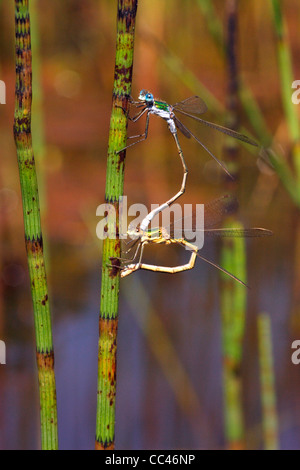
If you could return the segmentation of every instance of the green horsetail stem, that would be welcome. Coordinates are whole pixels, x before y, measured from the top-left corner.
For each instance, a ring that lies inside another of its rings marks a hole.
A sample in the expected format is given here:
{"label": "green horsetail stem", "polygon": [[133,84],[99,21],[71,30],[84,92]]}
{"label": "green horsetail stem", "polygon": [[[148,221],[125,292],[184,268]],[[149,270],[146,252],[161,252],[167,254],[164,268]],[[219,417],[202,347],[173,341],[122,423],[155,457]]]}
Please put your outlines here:
{"label": "green horsetail stem", "polygon": [[[241,368],[244,332],[246,313],[247,292],[246,288],[221,272],[222,284],[221,299],[222,339],[223,363],[224,410],[225,430],[226,440],[230,449],[240,449],[244,448],[244,424],[241,395],[242,397]],[[246,251],[244,238],[224,239],[221,256],[221,266],[241,279],[246,282]],[[229,227],[243,228],[243,224],[233,221],[225,225]]]}
{"label": "green horsetail stem", "polygon": [[[300,128],[298,116],[297,107],[292,101],[292,84],[295,78],[293,71],[292,58],[292,54],[290,49],[285,21],[282,12],[282,6],[278,0],[272,0],[274,25],[276,34],[277,44],[278,63],[279,67],[281,82],[281,90],[282,100],[291,141],[293,146],[292,151],[293,161],[296,172],[296,180],[299,194],[300,188]],[[297,204],[300,205],[300,200]]]}
{"label": "green horsetail stem", "polygon": [[258,331],[259,353],[260,371],[261,393],[261,398],[263,422],[264,446],[265,450],[279,450],[278,422],[278,418],[276,406],[276,395],[272,347],[271,326],[271,321],[268,314],[263,313],[258,316]]}
{"label": "green horsetail stem", "polygon": [[[97,408],[96,423],[96,450],[114,449],[115,436],[115,408],[116,386],[116,363],[118,312],[120,271],[117,261],[115,267],[111,267],[112,262],[110,258],[120,258],[120,240],[105,238],[103,245],[101,299],[99,327],[98,376]],[[128,100],[131,93],[135,24],[138,0],[118,0],[117,23],[117,38],[113,97],[108,149],[105,200],[110,206],[115,208],[117,216],[116,227],[114,227],[114,212],[108,210],[107,217],[107,228],[109,234],[111,229],[116,228],[116,233],[119,234],[119,197],[123,195],[125,150],[117,155],[118,150],[126,146],[127,130],[127,117],[124,111],[128,110]]]}
{"label": "green horsetail stem", "polygon": [[44,261],[37,177],[32,146],[31,123],[32,88],[32,62],[30,29],[29,0],[15,0],[16,76],[16,93],[14,127],[14,135],[17,151],[21,189],[22,194],[26,249],[27,253],[33,303],[35,331],[36,335],[36,348],[39,384],[41,429],[42,450],[56,450],[58,445],[56,396],[56,390],[54,370],[54,356],[48,291]]}

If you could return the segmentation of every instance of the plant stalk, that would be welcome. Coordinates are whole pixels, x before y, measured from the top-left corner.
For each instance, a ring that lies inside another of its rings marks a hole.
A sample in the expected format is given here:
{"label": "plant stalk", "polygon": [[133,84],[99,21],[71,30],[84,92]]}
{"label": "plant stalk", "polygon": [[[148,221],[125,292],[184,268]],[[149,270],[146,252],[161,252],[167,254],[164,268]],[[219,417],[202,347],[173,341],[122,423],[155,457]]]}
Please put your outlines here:
{"label": "plant stalk", "polygon": [[[123,195],[125,151],[117,154],[118,150],[126,146],[127,132],[127,114],[129,99],[131,91],[135,28],[138,0],[118,0],[117,23],[117,38],[113,95],[108,150],[105,200],[107,204],[107,234],[115,232],[118,238],[119,228],[119,198]],[[119,285],[120,278],[119,273],[119,265],[117,261],[112,262],[111,258],[116,259],[120,256],[120,239],[105,238],[103,244],[102,276],[99,327],[98,376],[97,410],[96,421],[96,450],[103,450],[114,449],[115,443],[115,408],[116,386],[116,367]]]}
{"label": "plant stalk", "polygon": [[296,174],[296,181],[299,195],[300,192],[300,128],[297,110],[297,106],[292,102],[291,89],[294,78],[291,50],[289,44],[287,30],[284,17],[282,11],[282,7],[279,0],[272,0],[274,26],[276,34],[277,44],[278,63],[281,81],[281,91],[282,101],[292,145],[292,154],[293,162]]}
{"label": "plant stalk", "polygon": [[[244,441],[244,424],[242,404],[242,394],[241,367],[246,308],[247,296],[246,288],[233,280],[224,274],[221,274],[222,280],[221,298],[222,332],[223,370],[225,434],[229,449],[243,449],[245,444]],[[242,238],[226,239],[222,250],[221,263],[222,267],[238,276],[244,281],[246,281],[246,269],[245,240]],[[243,226],[235,221],[225,225],[231,227],[243,228]]]}
{"label": "plant stalk", "polygon": [[54,368],[54,355],[49,300],[43,249],[37,176],[32,146],[31,123],[32,89],[32,61],[30,27],[29,0],[15,0],[16,75],[16,94],[14,124],[14,135],[17,151],[21,189],[22,194],[26,249],[27,253],[33,303],[35,331],[36,335],[36,351],[38,370],[41,417],[41,437],[43,450],[56,450],[58,446],[56,396],[56,390]]}
{"label": "plant stalk", "polygon": [[[244,449],[244,422],[242,400],[242,392],[241,365],[246,309],[246,302],[247,294],[246,289],[231,278],[222,277],[221,300],[223,371],[224,405],[225,435],[227,446],[231,449]],[[225,125],[237,131],[239,130],[239,115],[238,111],[239,97],[239,76],[237,54],[238,20],[238,4],[236,0],[227,0],[226,4],[227,22],[227,45],[226,50],[228,69],[228,88],[226,104],[227,108],[227,119]],[[221,265],[230,272],[234,273],[244,281],[246,276],[246,249],[244,239],[225,239],[222,244]],[[227,166],[235,179],[234,183],[225,179],[226,189],[236,192],[240,174],[239,147],[234,139],[228,139],[224,148],[225,160]],[[226,222],[226,226],[244,228],[235,216]]]}
{"label": "plant stalk", "polygon": [[276,398],[275,383],[271,332],[271,323],[269,315],[264,313],[259,315],[258,320],[259,359],[260,366],[261,397],[263,420],[264,444],[265,450],[279,450],[278,424],[278,418],[276,406]]}

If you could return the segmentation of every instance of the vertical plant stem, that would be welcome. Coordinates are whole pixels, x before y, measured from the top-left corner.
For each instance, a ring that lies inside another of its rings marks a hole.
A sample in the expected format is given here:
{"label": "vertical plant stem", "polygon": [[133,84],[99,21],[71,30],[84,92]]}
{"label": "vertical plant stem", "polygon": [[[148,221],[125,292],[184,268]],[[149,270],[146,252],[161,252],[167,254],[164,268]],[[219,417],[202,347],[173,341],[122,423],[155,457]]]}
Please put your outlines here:
{"label": "vertical plant stem", "polygon": [[[293,72],[292,55],[290,48],[286,23],[283,15],[281,3],[277,0],[271,0],[273,13],[274,26],[276,34],[277,44],[278,63],[281,81],[281,93],[283,106],[292,146],[291,151],[298,197],[295,201],[298,207],[300,207],[300,129],[297,106],[292,101],[292,84],[295,79]],[[299,304],[300,296],[298,288],[300,277],[300,266],[298,262],[297,255],[299,251],[300,241],[299,237],[300,231],[300,221],[298,216],[296,231],[295,252],[294,277],[293,302],[292,310],[297,314],[299,310]]]}
{"label": "vertical plant stem", "polygon": [[[246,312],[246,289],[230,278],[222,278],[221,301],[223,364],[224,410],[225,430],[225,437],[229,448],[234,449],[244,448],[244,426],[242,400],[241,363],[242,355],[242,344]],[[237,56],[238,10],[236,0],[227,0],[226,4],[227,20],[227,43],[226,52],[228,72],[227,115],[226,126],[235,130],[239,129],[238,106],[238,98],[239,82]],[[221,258],[221,265],[230,272],[234,273],[239,277],[244,280],[246,276],[246,261],[245,242],[242,238],[234,240],[223,240]],[[226,181],[228,189],[236,191],[240,173],[239,154],[239,149],[236,142],[232,139],[228,139],[224,150],[227,168],[235,178],[234,182]],[[234,217],[227,222],[226,226],[243,228],[242,224]]]}
{"label": "vertical plant stem", "polygon": [[[226,53],[228,74],[228,78],[226,106],[227,111],[226,116],[226,125],[234,130],[238,130],[239,126],[238,109],[238,98],[239,82],[237,56],[237,29],[238,25],[237,8],[236,0],[227,0],[226,4],[227,16],[227,42]],[[226,156],[226,163],[234,178],[233,184],[235,189],[236,189],[239,176],[239,148],[235,139],[228,138],[224,149]],[[232,181],[227,179],[228,183]]]}
{"label": "vertical plant stem", "polygon": [[271,331],[271,324],[269,315],[265,314],[260,314],[258,318],[258,329],[259,351],[260,372],[261,390],[261,397],[263,420],[264,444],[265,450],[279,450],[278,424],[278,419],[276,407],[276,400],[275,383],[272,346]]}
{"label": "vertical plant stem", "polygon": [[[241,376],[242,346],[244,334],[246,303],[247,295],[246,288],[222,274],[221,304],[222,324],[223,375],[224,393],[224,408],[225,430],[226,440],[230,449],[240,449],[244,448],[244,425],[242,405],[242,387]],[[236,238],[231,240],[227,239],[222,249],[221,264],[225,269],[246,281],[246,270],[245,241],[241,238]],[[228,227],[244,227],[235,221],[225,225]]]}
{"label": "vertical plant stem", "polygon": [[58,449],[56,393],[54,367],[54,357],[49,300],[44,260],[37,177],[32,146],[31,123],[32,85],[32,62],[30,30],[29,0],[15,0],[16,71],[16,93],[14,127],[14,134],[17,151],[23,206],[26,249],[27,253],[33,303],[39,385],[40,399],[42,447],[44,451]]}
{"label": "vertical plant stem", "polygon": [[[131,91],[135,25],[138,0],[118,0],[117,23],[117,39],[112,111],[110,125],[107,166],[105,201],[108,205],[107,218],[107,227],[108,233],[119,233],[119,199],[123,193],[125,152],[115,153],[126,145],[127,129],[127,118],[125,112],[128,108],[128,101]],[[114,449],[115,436],[115,408],[116,386],[116,366],[119,284],[120,279],[118,265],[111,267],[112,262],[110,258],[120,258],[120,239],[106,238],[103,244],[101,299],[99,327],[98,376],[97,410],[96,421],[96,450]]]}
{"label": "vertical plant stem", "polygon": [[292,101],[292,84],[294,79],[291,50],[290,50],[285,20],[282,13],[282,6],[279,0],[272,0],[274,25],[277,41],[277,46],[278,60],[281,82],[281,89],[282,101],[285,113],[287,123],[292,144],[292,154],[294,166],[296,173],[296,180],[299,194],[300,190],[300,130],[297,107]]}

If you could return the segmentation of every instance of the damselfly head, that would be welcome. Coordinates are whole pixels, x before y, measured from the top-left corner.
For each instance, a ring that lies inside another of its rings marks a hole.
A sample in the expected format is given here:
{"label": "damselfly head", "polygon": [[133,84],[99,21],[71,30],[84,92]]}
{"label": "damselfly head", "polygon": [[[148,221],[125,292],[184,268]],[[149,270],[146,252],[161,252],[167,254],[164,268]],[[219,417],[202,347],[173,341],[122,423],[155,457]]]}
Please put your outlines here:
{"label": "damselfly head", "polygon": [[152,103],[153,103],[154,99],[154,98],[153,94],[148,91],[143,89],[142,91],[141,89],[138,99],[141,101],[143,101],[147,103],[147,104]]}

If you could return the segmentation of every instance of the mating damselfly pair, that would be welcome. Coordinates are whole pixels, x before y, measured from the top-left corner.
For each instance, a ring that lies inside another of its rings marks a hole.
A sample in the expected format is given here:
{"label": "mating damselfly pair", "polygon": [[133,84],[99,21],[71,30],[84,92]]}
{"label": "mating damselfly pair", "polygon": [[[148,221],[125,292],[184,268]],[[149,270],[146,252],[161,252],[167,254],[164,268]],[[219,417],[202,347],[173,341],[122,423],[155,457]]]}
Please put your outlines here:
{"label": "mating damselfly pair", "polygon": [[[241,284],[245,286],[247,285],[235,276],[217,264],[206,258],[199,253],[199,247],[186,239],[176,237],[176,224],[182,225],[184,219],[175,221],[167,227],[159,227],[151,228],[141,232],[140,226],[128,230],[128,235],[129,239],[126,243],[129,247],[124,254],[129,256],[121,258],[121,277],[125,277],[140,269],[172,274],[192,269],[194,267],[196,259],[198,258],[223,272]],[[238,204],[237,199],[230,195],[226,195],[209,203],[204,206],[204,222],[203,231],[204,237],[233,237],[249,238],[260,237],[266,237],[272,235],[272,231],[262,228],[219,228],[218,226],[223,222],[226,217],[235,213],[238,208]],[[189,262],[182,265],[171,267],[142,263],[145,245],[171,245],[171,244],[183,247],[190,251]],[[191,227],[193,232],[199,230],[195,225],[195,218],[193,213]]]}
{"label": "mating damselfly pair", "polygon": [[[183,178],[180,190],[171,198],[149,213],[142,221],[140,225],[135,231],[135,240],[130,247],[137,245],[132,259],[122,259],[126,262],[135,261],[139,254],[138,262],[134,264],[128,264],[122,267],[121,276],[124,277],[139,269],[144,269],[158,272],[175,273],[193,268],[197,257],[225,272],[240,283],[244,283],[216,264],[201,256],[198,251],[198,247],[183,238],[173,238],[172,230],[162,227],[148,230],[149,225],[155,216],[172,205],[185,191],[188,171],[178,137],[177,128],[187,138],[193,137],[202,147],[223,169],[229,177],[233,179],[226,167],[179,119],[174,113],[180,113],[226,135],[256,147],[260,147],[255,141],[248,137],[235,131],[198,117],[207,111],[207,106],[199,96],[193,96],[170,106],[167,102],[155,99],[152,93],[146,90],[141,90],[137,101],[131,100],[131,105],[140,110],[134,117],[127,116],[133,122],[137,122],[142,116],[146,115],[145,133],[129,137],[139,139],[119,151],[123,151],[147,139],[149,126],[150,114],[157,115],[167,122],[169,130],[174,138],[183,169]],[[206,206],[205,226],[204,231],[206,235],[253,237],[271,235],[270,231],[261,228],[243,229],[211,229],[211,221],[216,219],[218,214],[224,218],[224,214],[229,214],[232,207],[236,205],[236,201],[227,196],[211,203]],[[183,246],[192,252],[188,263],[184,265],[173,267],[156,266],[142,263],[144,248],[148,244],[175,244]],[[133,235],[128,232],[128,236]]]}

